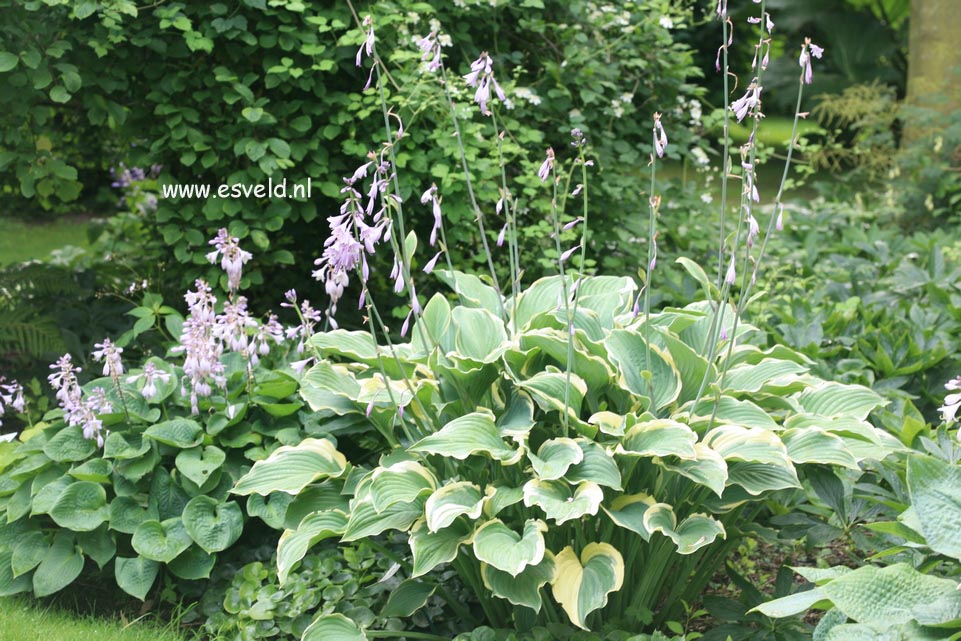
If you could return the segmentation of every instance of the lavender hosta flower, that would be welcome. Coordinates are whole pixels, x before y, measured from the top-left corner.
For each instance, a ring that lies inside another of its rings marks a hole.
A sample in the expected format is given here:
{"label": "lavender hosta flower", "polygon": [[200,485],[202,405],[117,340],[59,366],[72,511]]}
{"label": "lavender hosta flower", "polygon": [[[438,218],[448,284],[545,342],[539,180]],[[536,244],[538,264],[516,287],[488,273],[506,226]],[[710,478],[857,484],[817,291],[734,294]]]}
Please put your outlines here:
{"label": "lavender hosta flower", "polygon": [[760,95],[763,88],[755,83],[752,83],[742,97],[732,103],[730,108],[734,111],[737,121],[741,122],[751,109],[756,109],[760,102]]}
{"label": "lavender hosta flower", "polygon": [[430,188],[423,193],[420,199],[421,204],[425,204],[429,201],[431,204],[434,221],[429,240],[429,245],[432,247],[436,244],[437,234],[441,227],[442,223],[441,199],[437,194],[437,188],[436,184],[432,184]]}
{"label": "lavender hosta flower", "polygon": [[[23,387],[15,379],[9,383],[5,383],[5,378],[0,375],[0,417],[4,416],[7,406],[20,413],[24,412],[25,402],[23,394]],[[1,426],[3,421],[0,421]]]}
{"label": "lavender hosta flower", "polygon": [[215,246],[215,250],[205,256],[210,263],[215,264],[219,255],[221,259],[221,267],[226,273],[228,277],[228,289],[232,292],[239,288],[243,265],[252,258],[252,254],[239,248],[239,238],[231,237],[226,228],[221,228],[216,237],[209,241],[208,244]]}
{"label": "lavender hosta flower", "polygon": [[159,392],[156,385],[158,381],[165,383],[169,381],[171,377],[169,373],[157,368],[155,363],[148,361],[144,365],[141,373],[127,377],[126,382],[129,384],[134,384],[141,380],[143,381],[143,386],[141,389],[141,394],[147,402],[157,399]]}
{"label": "lavender hosta flower", "polygon": [[247,299],[241,295],[235,302],[226,302],[222,314],[216,316],[215,323],[212,329],[212,335],[221,342],[231,351],[242,353],[246,353],[249,343],[249,337],[248,330],[256,329],[258,325],[257,321],[250,316],[247,310]]}
{"label": "lavender hosta flower", "polygon": [[48,376],[48,382],[54,390],[60,406],[66,410],[80,401],[81,391],[77,379],[76,374],[82,371],[80,367],[74,367],[71,354],[65,354],[49,367],[56,371]]}
{"label": "lavender hosta flower", "polygon": [[112,378],[116,378],[123,374],[124,370],[121,358],[123,348],[116,346],[109,338],[105,338],[102,343],[95,344],[96,350],[92,353],[92,357],[95,362],[104,362],[103,376],[108,376]]}
{"label": "lavender hosta flower", "polygon": [[654,145],[658,158],[663,157],[668,141],[666,134],[661,123],[661,114],[655,112],[654,117]]}
{"label": "lavender hosta flower", "polygon": [[[310,301],[305,299],[300,305],[298,312],[301,319],[301,324],[295,327],[290,327],[285,330],[285,337],[290,340],[297,339],[298,343],[295,347],[294,353],[299,354],[303,353],[305,347],[305,343],[313,334],[316,323],[320,322],[322,316],[320,312],[312,307]],[[292,307],[297,308],[296,301],[296,293],[293,289],[287,292],[289,303],[281,303],[281,307]]]}
{"label": "lavender hosta flower", "polygon": [[555,156],[553,149],[549,146],[546,151],[546,156],[537,173],[542,182],[546,182],[554,166]]}
{"label": "lavender hosta flower", "polygon": [[508,228],[508,223],[505,223],[501,229],[497,237],[496,242],[496,246],[501,247],[505,240],[506,235]]}
{"label": "lavender hosta flower", "polygon": [[417,48],[421,51],[421,61],[426,63],[427,70],[432,73],[437,71],[441,68],[442,62],[441,44],[438,39],[435,32],[431,31],[426,37],[416,39]]}
{"label": "lavender hosta flower", "polygon": [[492,114],[488,107],[492,85],[495,94],[502,102],[506,100],[506,96],[494,76],[492,71],[493,61],[486,51],[480,54],[479,58],[471,64],[471,72],[463,76],[464,80],[469,87],[476,88],[474,97],[474,101],[480,106],[482,114],[487,115]]}
{"label": "lavender hosta flower", "polygon": [[358,68],[362,65],[362,56],[371,57],[373,53],[373,49],[375,41],[375,35],[371,15],[366,15],[362,21],[362,25],[365,29],[365,39],[356,53],[355,64]]}
{"label": "lavender hosta flower", "polygon": [[725,282],[729,285],[733,285],[736,279],[735,256],[732,254],[727,271],[725,277]]}
{"label": "lavender hosta flower", "polygon": [[266,356],[270,353],[270,342],[279,345],[283,343],[285,334],[283,326],[280,324],[276,315],[271,314],[266,322],[260,325],[257,329],[251,342],[251,348],[249,356],[252,365],[257,366],[261,357]]}
{"label": "lavender hosta flower", "polygon": [[961,375],[945,384],[945,389],[958,393],[948,394],[945,398],[944,405],[938,409],[942,416],[942,420],[947,424],[951,424],[957,420],[957,415],[961,406]]}
{"label": "lavender hosta flower", "polygon": [[823,48],[811,42],[811,38],[805,38],[798,61],[799,65],[802,69],[802,79],[805,84],[811,84],[813,81],[812,57],[821,59],[824,51]]}
{"label": "lavender hosta flower", "polygon": [[207,282],[198,279],[195,283],[196,291],[188,292],[185,296],[190,311],[184,322],[180,344],[171,350],[175,353],[184,352],[183,370],[190,383],[190,397],[193,414],[199,413],[198,403],[199,397],[209,397],[212,392],[211,382],[221,388],[225,386],[224,367],[220,360],[223,350],[223,345],[217,334],[223,334],[223,329],[217,329],[218,320],[214,308],[216,301]]}
{"label": "lavender hosta flower", "polygon": [[443,251],[438,251],[434,256],[425,266],[423,269],[424,273],[429,274],[433,271],[435,267],[438,260],[443,253]]}

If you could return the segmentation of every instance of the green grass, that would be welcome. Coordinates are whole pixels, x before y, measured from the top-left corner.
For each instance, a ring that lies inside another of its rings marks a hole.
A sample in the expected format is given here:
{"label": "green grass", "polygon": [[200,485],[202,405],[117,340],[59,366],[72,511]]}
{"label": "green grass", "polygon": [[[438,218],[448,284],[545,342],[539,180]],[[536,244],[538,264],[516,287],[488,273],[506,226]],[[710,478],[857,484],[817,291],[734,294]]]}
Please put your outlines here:
{"label": "green grass", "polygon": [[168,628],[163,628],[148,622],[138,621],[125,625],[121,622],[80,616],[60,610],[38,606],[25,600],[14,598],[0,598],[0,641],[188,641],[188,637]]}
{"label": "green grass", "polygon": [[51,251],[67,245],[82,247],[88,247],[86,230],[88,226],[87,222],[74,219],[63,219],[49,223],[35,224],[27,224],[15,219],[0,216],[0,266],[7,265],[28,260],[46,258]]}
{"label": "green grass", "polygon": [[[790,139],[793,125],[793,118],[777,116],[763,118],[758,128],[758,139],[761,143],[783,149]],[[732,119],[730,127],[731,139],[737,145],[745,143],[749,138],[752,127],[750,120],[746,118],[742,123],[738,123]],[[821,127],[813,120],[800,119],[798,123],[798,135],[807,135],[821,131]]]}

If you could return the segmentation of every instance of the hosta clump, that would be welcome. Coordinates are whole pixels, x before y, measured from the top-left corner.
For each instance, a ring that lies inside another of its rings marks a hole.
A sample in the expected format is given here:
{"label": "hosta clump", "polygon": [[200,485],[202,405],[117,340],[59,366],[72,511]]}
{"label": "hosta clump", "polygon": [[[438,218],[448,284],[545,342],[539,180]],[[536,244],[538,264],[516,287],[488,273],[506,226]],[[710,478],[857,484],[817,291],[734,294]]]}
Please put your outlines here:
{"label": "hosta clump", "polygon": [[[496,627],[568,620],[582,629],[612,622],[638,627],[664,621],[707,583],[725,552],[758,514],[765,499],[778,490],[799,487],[799,471],[809,462],[857,469],[861,460],[884,458],[897,443],[865,420],[882,399],[867,388],[826,382],[809,374],[809,360],[784,346],[764,350],[745,341],[755,330],[742,322],[725,377],[703,357],[711,326],[710,305],[699,303],[650,315],[650,331],[631,309],[637,287],[629,277],[585,277],[579,281],[570,355],[561,276],[537,280],[514,300],[503,300],[478,278],[458,272],[440,272],[460,303],[435,294],[412,329],[412,342],[378,347],[368,333],[339,330],[316,334],[309,342],[319,361],[302,377],[300,394],[313,410],[323,413],[332,434],[365,430],[378,434],[382,449],[342,454],[329,439],[317,438],[279,449],[245,475],[231,491],[274,501],[290,494],[317,507],[283,535],[278,548],[278,572],[281,582],[315,541],[334,536],[349,542],[395,530],[408,533],[412,557],[410,586],[431,582],[423,576],[441,564],[450,564],[479,599],[486,622]],[[318,618],[304,639],[363,638],[363,631],[350,622],[334,616]],[[707,376],[709,392],[694,406],[701,380]]]}

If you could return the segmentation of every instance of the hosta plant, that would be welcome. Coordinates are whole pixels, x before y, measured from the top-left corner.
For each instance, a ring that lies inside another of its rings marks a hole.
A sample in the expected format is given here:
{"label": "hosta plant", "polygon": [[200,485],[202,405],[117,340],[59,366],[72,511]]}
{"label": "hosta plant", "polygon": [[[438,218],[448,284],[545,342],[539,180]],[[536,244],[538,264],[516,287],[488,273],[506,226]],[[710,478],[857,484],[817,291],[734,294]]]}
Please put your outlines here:
{"label": "hosta plant", "polygon": [[[808,359],[785,347],[762,349],[749,342],[755,330],[744,322],[721,333],[738,336],[725,377],[703,355],[712,317],[706,302],[650,314],[649,320],[631,311],[637,285],[627,277],[583,277],[570,342],[562,299],[566,284],[560,276],[538,280],[513,299],[504,299],[475,276],[447,271],[440,275],[454,289],[458,305],[436,294],[424,308],[408,343],[377,346],[369,333],[338,330],[315,334],[309,343],[317,360],[300,381],[302,399],[325,417],[331,436],[366,429],[379,436],[382,449],[357,449],[322,436],[276,450],[237,482],[232,493],[272,503],[291,500],[316,507],[283,533],[278,546],[278,575],[282,582],[314,542],[331,537],[352,541],[396,530],[408,534],[412,558],[410,590],[434,567],[449,562],[479,600],[487,623],[500,626],[566,621],[584,629],[612,621],[635,626],[662,622],[702,590],[727,551],[758,516],[766,499],[780,490],[799,487],[806,463],[856,468],[863,459],[883,459],[898,443],[865,420],[882,399],[868,388],[827,382],[809,374]],[[358,626],[336,617],[320,617],[305,634],[304,640],[364,637]],[[704,377],[710,391],[694,404]]]}

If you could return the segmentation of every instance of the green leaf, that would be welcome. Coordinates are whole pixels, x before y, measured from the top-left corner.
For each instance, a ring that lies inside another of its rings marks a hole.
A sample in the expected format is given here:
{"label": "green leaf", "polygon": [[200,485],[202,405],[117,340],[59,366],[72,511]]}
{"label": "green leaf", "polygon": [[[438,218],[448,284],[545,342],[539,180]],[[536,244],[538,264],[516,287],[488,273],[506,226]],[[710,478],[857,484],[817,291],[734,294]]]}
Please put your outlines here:
{"label": "green leaf", "polygon": [[528,607],[539,613],[542,603],[541,588],[553,579],[555,571],[554,557],[548,550],[540,564],[526,566],[518,575],[514,576],[485,564],[481,565],[481,574],[484,584],[494,595],[507,600],[514,605]]}
{"label": "green leaf", "polygon": [[743,364],[732,367],[728,372],[725,378],[725,389],[733,391],[754,393],[763,389],[785,387],[797,381],[800,374],[805,373],[808,368],[792,361],[769,358],[755,364]]}
{"label": "green leaf", "polygon": [[118,557],[115,561],[115,578],[118,586],[127,593],[142,601],[146,599],[146,596],[153,584],[159,571],[160,566],[158,562],[138,556],[133,558]]}
{"label": "green leaf", "polygon": [[155,520],[149,520],[142,523],[137,528],[132,536],[131,543],[135,551],[145,558],[164,563],[168,563],[191,546],[193,541],[185,528],[181,518],[171,518],[162,522]]}
{"label": "green leaf", "polygon": [[319,350],[324,358],[333,355],[340,356],[349,360],[376,364],[377,358],[377,348],[369,332],[338,330],[314,334],[309,341],[310,346]]}
{"label": "green leaf", "polygon": [[633,456],[654,457],[675,456],[682,459],[692,459],[696,457],[694,445],[697,440],[697,434],[688,426],[671,419],[657,419],[633,425],[625,435],[621,444],[617,449],[618,454]]}
{"label": "green leaf", "polygon": [[49,544],[45,536],[40,531],[33,531],[28,533],[13,545],[10,560],[10,566],[14,578],[25,574],[40,564],[47,554],[50,548]]}
{"label": "green leaf", "polygon": [[177,454],[175,461],[176,467],[185,477],[197,485],[202,486],[210,479],[212,474],[222,466],[226,459],[226,454],[219,448],[213,445],[205,447],[199,447],[183,450]]}
{"label": "green leaf", "polygon": [[758,428],[747,429],[736,425],[725,425],[714,428],[703,437],[703,442],[717,452],[727,461],[744,461],[762,463],[778,466],[793,470],[793,466],[788,456],[787,449],[774,432]]}
{"label": "green leaf", "polygon": [[379,512],[397,503],[410,503],[422,494],[432,492],[436,487],[437,481],[433,474],[425,467],[414,461],[401,461],[385,468],[376,468],[371,478],[370,495],[374,509]]}
{"label": "green leaf", "polygon": [[541,481],[533,478],[524,485],[524,503],[528,508],[535,505],[541,508],[549,519],[553,519],[558,525],[570,520],[578,519],[588,514],[592,515],[596,514],[604,497],[603,492],[599,485],[590,481],[580,483],[575,490],[566,482],[558,481]]}
{"label": "green leaf", "polygon": [[0,53],[0,73],[4,73],[12,70],[19,64],[19,56],[10,52],[4,51]]}
{"label": "green leaf", "polygon": [[538,449],[537,456],[529,452],[528,457],[538,478],[545,481],[558,479],[564,476],[572,465],[579,463],[583,460],[584,453],[578,443],[572,439],[564,437],[560,437],[543,442]]}
{"label": "green leaf", "polygon": [[341,614],[336,613],[319,616],[304,632],[301,641],[369,641],[362,629],[356,625],[353,621]]}
{"label": "green leaf", "polygon": [[68,472],[69,476],[82,481],[88,481],[98,483],[109,483],[113,467],[112,463],[108,460],[101,458],[95,458],[72,468]]}
{"label": "green leaf", "polygon": [[109,509],[107,505],[106,493],[102,485],[87,481],[79,481],[73,483],[65,489],[50,511],[50,515],[57,524],[64,528],[75,531],[90,531],[95,529],[109,518]]}
{"label": "green leaf", "polygon": [[[442,294],[435,294],[424,307],[412,333],[412,346],[415,352],[429,352],[437,345],[443,345],[444,340],[447,335],[451,320],[451,307]],[[422,336],[426,339],[427,345],[423,343]]]}
{"label": "green leaf", "polygon": [[49,92],[50,99],[54,102],[59,103],[65,103],[69,101],[71,97],[71,95],[64,86],[57,84]]}
{"label": "green leaf", "polygon": [[370,501],[352,501],[347,527],[342,539],[344,541],[352,541],[380,534],[391,529],[405,531],[419,518],[423,515],[423,500],[406,503],[395,503],[379,513]]}
{"label": "green leaf", "polygon": [[[680,376],[669,354],[654,345],[649,346],[650,362],[648,362],[648,348],[642,336],[635,330],[619,330],[611,331],[604,341],[611,359],[617,366],[619,386],[641,397],[652,398],[654,409],[660,409],[674,402],[679,398],[682,386]],[[651,377],[650,382],[641,374],[648,371]]]}
{"label": "green leaf", "polygon": [[672,463],[660,461],[661,466],[668,470],[675,472],[711,489],[718,497],[722,495],[729,479],[729,472],[728,465],[719,453],[702,443],[694,444],[695,458],[692,460],[682,460]]}
{"label": "green leaf", "polygon": [[[614,371],[606,361],[596,355],[590,354],[583,344],[586,338],[583,332],[575,332],[573,348],[571,352],[572,371],[583,379],[591,389],[601,389],[609,384],[614,376]],[[557,362],[562,369],[566,370],[568,358],[568,332],[552,329],[539,329],[526,331],[520,338],[520,345],[523,350],[538,348]]]}
{"label": "green leaf", "polygon": [[144,432],[144,436],[165,444],[183,449],[195,447],[203,442],[203,428],[195,421],[183,418],[177,418],[152,425]]}
{"label": "green leaf", "polygon": [[48,553],[37,568],[32,577],[34,593],[37,597],[44,597],[59,591],[74,581],[80,574],[84,565],[84,559],[82,553],[75,547],[75,536],[73,532],[64,530],[57,533]]}
{"label": "green leaf", "polygon": [[116,554],[116,544],[105,523],[104,524],[92,531],[79,533],[77,537],[77,543],[82,553],[95,561],[101,570]]}
{"label": "green leaf", "polygon": [[755,607],[750,611],[756,611],[773,618],[779,618],[796,615],[805,612],[821,601],[825,600],[826,596],[822,588],[813,588],[815,589],[795,593],[788,596],[773,600]]}
{"label": "green leaf", "polygon": [[143,439],[141,434],[135,433],[126,433],[115,431],[111,431],[105,440],[103,457],[107,458],[122,459],[135,459],[147,453],[150,449],[150,441]]}
{"label": "green leaf", "polygon": [[844,439],[815,427],[801,429],[789,429],[780,433],[781,439],[786,447],[790,460],[795,463],[817,463],[835,465],[855,470],[860,469],[857,459],[848,451]]}
{"label": "green leaf", "polygon": [[815,387],[806,390],[797,395],[796,399],[801,406],[809,413],[827,417],[849,417],[861,420],[866,419],[870,412],[884,405],[885,401],[882,397],[866,387],[832,382],[823,382]]}
{"label": "green leaf", "polygon": [[113,498],[110,504],[109,517],[109,527],[116,531],[128,534],[133,534],[141,523],[150,519],[156,519],[158,515],[141,506],[134,497],[126,496]]}
{"label": "green leaf", "polygon": [[913,506],[916,511],[921,531],[927,541],[929,547],[936,552],[961,560],[961,477],[961,466],[949,464],[929,456],[913,455],[908,458],[907,471],[907,482]]}
{"label": "green leaf", "polygon": [[622,490],[621,481],[621,474],[617,464],[610,453],[605,448],[598,444],[583,438],[575,439],[583,454],[583,460],[569,468],[564,477],[569,483],[575,484],[585,481],[591,481],[618,491]]}
{"label": "green leaf", "polygon": [[676,546],[679,554],[686,555],[714,542],[717,537],[726,538],[726,532],[722,523],[705,514],[694,514],[687,517],[677,526],[676,516],[671,506],[661,503],[652,506],[644,515],[644,522],[647,529],[652,532],[658,532],[672,539]]}
{"label": "green leaf", "polygon": [[32,584],[31,577],[27,575],[22,575],[15,578],[11,566],[11,551],[0,548],[0,597],[5,597],[31,590]]}
{"label": "green leaf", "polygon": [[279,539],[277,550],[277,567],[279,584],[284,585],[291,570],[303,559],[310,547],[323,539],[340,536],[345,532],[348,520],[346,514],[339,510],[328,510],[320,512],[314,512],[303,519],[296,530],[286,529]]}
{"label": "green leaf", "polygon": [[436,585],[413,579],[407,579],[391,591],[387,601],[381,613],[382,617],[408,617],[424,606],[437,589]]}
{"label": "green leaf", "polygon": [[728,466],[728,478],[729,484],[735,484],[739,485],[752,495],[756,496],[768,491],[801,487],[793,466],[789,468],[783,466],[760,463],[734,462]]}
{"label": "green leaf", "polygon": [[486,563],[513,576],[517,576],[526,566],[539,564],[544,557],[545,545],[543,533],[549,529],[543,521],[530,519],[525,522],[522,534],[518,534],[498,519],[485,522],[474,534],[473,544],[474,554],[477,559]]}
{"label": "green leaf", "polygon": [[480,453],[488,454],[492,458],[508,465],[516,463],[522,455],[521,451],[513,449],[501,438],[492,413],[488,410],[464,415],[446,424],[441,430],[422,439],[407,449],[411,452],[424,452],[462,460],[473,454]]}
{"label": "green leaf", "polygon": [[430,532],[437,532],[447,527],[461,515],[465,515],[470,519],[478,519],[482,511],[485,497],[478,485],[465,481],[448,484],[435,491],[427,500],[425,506],[426,522]]}
{"label": "green leaf", "polygon": [[607,605],[608,594],[621,588],[624,576],[624,565],[621,553],[608,543],[591,543],[584,547],[579,559],[572,547],[565,547],[555,558],[555,570],[551,585],[554,598],[564,609],[573,624],[586,630],[585,618],[592,612]]}
{"label": "green leaf", "polygon": [[259,518],[271,528],[279,530],[284,528],[288,508],[295,499],[292,495],[278,491],[266,497],[258,494],[252,494],[247,497],[246,511],[250,516]]}
{"label": "green leaf", "polygon": [[507,336],[502,321],[489,311],[485,309],[478,309],[459,306],[453,309],[451,313],[451,324],[454,330],[454,342],[457,356],[470,359],[477,362],[488,363],[496,361],[507,348]]}
{"label": "green leaf", "polygon": [[265,495],[278,491],[296,494],[315,481],[327,477],[338,477],[345,471],[347,463],[346,458],[326,439],[307,438],[295,446],[282,446],[272,453],[267,459],[256,462],[251,470],[238,481],[232,492],[241,495],[254,493]]}
{"label": "green leaf", "polygon": [[81,426],[67,426],[56,433],[44,446],[43,452],[51,459],[57,462],[73,462],[85,460],[96,452],[97,448],[96,441],[84,438]]}
{"label": "green leaf", "polygon": [[209,554],[227,549],[239,538],[243,530],[243,515],[239,506],[233,501],[221,502],[209,496],[199,495],[190,500],[184,508],[182,516],[183,525],[192,540]]}
{"label": "green leaf", "polygon": [[187,580],[199,580],[209,578],[216,561],[216,554],[210,554],[196,545],[192,545],[167,565],[168,569],[177,577]]}
{"label": "green leaf", "polygon": [[610,508],[604,506],[603,509],[615,524],[638,534],[646,541],[650,540],[651,531],[647,526],[645,518],[647,512],[659,504],[649,495],[642,493],[630,495],[620,495],[612,501]]}
{"label": "green leaf", "polygon": [[[514,326],[521,330],[526,330],[531,320],[541,314],[554,311],[558,308],[558,303],[563,300],[564,283],[560,276],[551,276],[539,279],[530,285],[520,296],[517,302]],[[571,276],[565,276],[568,294],[573,283]]]}
{"label": "green leaf", "polygon": [[261,107],[246,107],[241,111],[241,115],[251,123],[256,123],[263,117],[264,111]]}
{"label": "green leaf", "polygon": [[458,519],[448,526],[434,534],[430,532],[423,518],[414,524],[410,533],[410,543],[413,560],[412,578],[424,575],[438,565],[453,561],[456,556],[461,545],[467,543],[471,537],[473,530],[465,519]]}
{"label": "green leaf", "polygon": [[502,300],[495,290],[476,276],[457,271],[451,272],[441,269],[435,269],[434,274],[438,276],[440,280],[452,288],[454,292],[458,294],[466,306],[498,311],[502,309]]}
{"label": "green leaf", "polygon": [[539,372],[530,378],[517,383],[518,387],[528,392],[540,408],[545,412],[554,411],[563,412],[565,408],[565,389],[569,389],[567,397],[568,404],[567,413],[570,418],[578,419],[584,398],[587,394],[587,385],[580,377],[573,373],[569,375],[561,372],[547,371]]}

